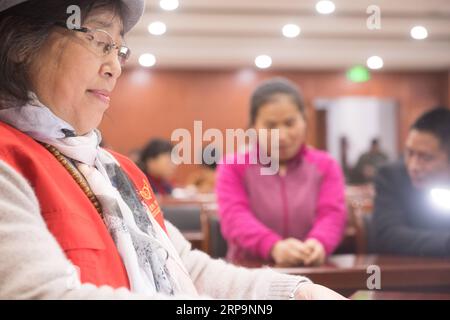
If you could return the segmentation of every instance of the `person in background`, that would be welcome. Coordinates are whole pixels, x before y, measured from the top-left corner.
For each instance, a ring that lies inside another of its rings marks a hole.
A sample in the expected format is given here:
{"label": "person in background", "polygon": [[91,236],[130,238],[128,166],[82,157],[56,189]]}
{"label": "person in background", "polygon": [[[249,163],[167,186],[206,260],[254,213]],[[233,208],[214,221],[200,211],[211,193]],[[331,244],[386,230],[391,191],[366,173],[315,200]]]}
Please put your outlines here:
{"label": "person in background", "polygon": [[376,175],[377,171],[381,166],[385,165],[388,161],[388,157],[385,152],[382,151],[380,147],[379,140],[376,138],[371,141],[371,145],[369,150],[360,156],[354,169],[354,179],[353,183],[359,184],[363,184],[372,183]]}
{"label": "person in background", "polygon": [[205,159],[205,155],[202,155],[202,163],[200,167],[189,175],[186,180],[186,185],[189,187],[193,187],[197,193],[213,193],[215,188],[216,172],[217,163],[215,161],[217,149],[213,149],[211,152],[210,159]]}
{"label": "person in background", "polygon": [[319,265],[336,249],[342,238],[346,221],[346,209],[344,197],[344,179],[342,171],[337,162],[328,154],[306,145],[307,125],[303,100],[294,84],[284,78],[275,78],[264,82],[254,91],[250,103],[250,124],[253,129],[279,129],[279,172],[274,175],[261,175],[262,164],[250,164],[251,153],[261,148],[269,152],[267,141],[259,139],[257,145],[245,153],[237,153],[228,157],[218,167],[216,188],[222,231],[228,243],[228,259],[237,263],[250,259],[260,259],[284,266],[311,265]]}
{"label": "person in background", "polygon": [[375,207],[373,222],[374,246],[376,251],[382,253],[425,256],[450,256],[450,110],[442,107],[432,110],[422,115],[412,126],[406,139],[404,160],[386,166],[380,169],[375,184],[376,188]]}
{"label": "person in background", "polygon": [[171,181],[172,180],[177,166],[171,160],[172,145],[170,141],[159,138],[154,138],[148,142],[141,152],[140,161],[142,167],[155,193],[161,195],[171,195],[173,188]]}

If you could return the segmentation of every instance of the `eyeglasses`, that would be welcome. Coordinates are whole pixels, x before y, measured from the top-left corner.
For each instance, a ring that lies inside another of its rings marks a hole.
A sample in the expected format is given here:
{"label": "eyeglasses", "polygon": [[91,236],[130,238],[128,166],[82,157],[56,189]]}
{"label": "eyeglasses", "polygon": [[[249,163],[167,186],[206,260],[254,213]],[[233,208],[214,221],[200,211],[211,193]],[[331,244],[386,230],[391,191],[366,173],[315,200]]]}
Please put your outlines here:
{"label": "eyeglasses", "polygon": [[131,54],[131,50],[127,47],[122,45],[117,45],[110,34],[104,30],[100,29],[92,29],[85,27],[71,29],[64,23],[55,23],[55,25],[62,27],[69,30],[84,33],[92,48],[99,56],[105,56],[110,54],[114,49],[118,50],[118,56],[119,62],[123,67],[129,59]]}

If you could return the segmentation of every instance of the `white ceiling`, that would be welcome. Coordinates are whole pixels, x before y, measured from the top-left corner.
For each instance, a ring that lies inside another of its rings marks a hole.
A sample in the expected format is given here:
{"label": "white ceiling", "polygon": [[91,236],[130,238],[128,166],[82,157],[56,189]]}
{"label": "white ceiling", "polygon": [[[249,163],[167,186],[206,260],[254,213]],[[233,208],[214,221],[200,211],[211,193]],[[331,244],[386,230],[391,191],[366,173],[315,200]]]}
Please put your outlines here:
{"label": "white ceiling", "polygon": [[[147,0],[146,13],[135,29],[128,34],[127,42],[133,52],[132,64],[136,64],[140,54],[148,52],[156,55],[158,67],[179,68],[232,68],[253,66],[254,58],[260,54],[269,54],[273,60],[273,68],[282,69],[341,69],[357,64],[365,64],[366,59],[372,55],[380,55],[384,60],[386,70],[450,70],[450,0],[334,0],[336,11],[328,16],[319,15],[315,10],[316,0],[180,0],[180,6],[176,11],[166,12],[159,7],[159,0]],[[368,16],[366,10],[369,5],[378,5],[381,9],[381,30],[368,30],[366,23]],[[299,37],[294,39],[283,38],[281,29],[285,23],[295,23],[301,26],[302,31]],[[167,32],[162,36],[153,36],[147,32],[148,23],[162,20],[167,26]],[[410,29],[415,25],[423,25],[428,29],[429,37],[423,41],[414,40],[409,36]]]}

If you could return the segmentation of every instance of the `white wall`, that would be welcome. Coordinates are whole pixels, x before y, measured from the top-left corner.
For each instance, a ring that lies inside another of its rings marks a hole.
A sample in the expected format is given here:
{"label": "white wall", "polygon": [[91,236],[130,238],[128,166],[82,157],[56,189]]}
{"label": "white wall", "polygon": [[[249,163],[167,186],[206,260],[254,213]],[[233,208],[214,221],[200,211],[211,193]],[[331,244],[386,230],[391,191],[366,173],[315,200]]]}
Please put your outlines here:
{"label": "white wall", "polygon": [[356,162],[361,154],[369,149],[372,138],[379,138],[381,147],[388,155],[391,160],[398,158],[397,141],[397,116],[396,104],[393,100],[387,99],[382,100],[377,98],[367,97],[342,97],[334,100],[321,100],[316,104],[318,108],[325,108],[327,111],[327,142],[328,150],[337,160],[341,161],[340,146],[340,138],[346,135],[349,146],[347,156],[348,165],[353,166]]}

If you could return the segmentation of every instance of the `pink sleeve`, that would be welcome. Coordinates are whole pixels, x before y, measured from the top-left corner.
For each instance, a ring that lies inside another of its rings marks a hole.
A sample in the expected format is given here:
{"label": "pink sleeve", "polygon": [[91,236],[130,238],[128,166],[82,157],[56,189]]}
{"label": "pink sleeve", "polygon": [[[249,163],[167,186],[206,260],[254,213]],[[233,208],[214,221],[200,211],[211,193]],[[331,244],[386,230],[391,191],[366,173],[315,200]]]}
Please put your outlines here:
{"label": "pink sleeve", "polygon": [[316,218],[313,226],[307,237],[316,239],[323,244],[327,255],[331,254],[339,244],[343,236],[345,228],[347,215],[345,201],[345,186],[343,174],[337,162],[332,158],[325,166],[323,172],[323,176],[320,188],[318,201]]}
{"label": "pink sleeve", "polygon": [[270,259],[270,253],[273,246],[276,242],[283,238],[260,222],[254,215],[250,208],[248,197],[243,181],[244,165],[228,164],[222,164],[218,166],[216,185],[216,192],[219,209],[221,228],[223,234],[227,241],[231,242],[254,255],[262,258],[266,260]]}

